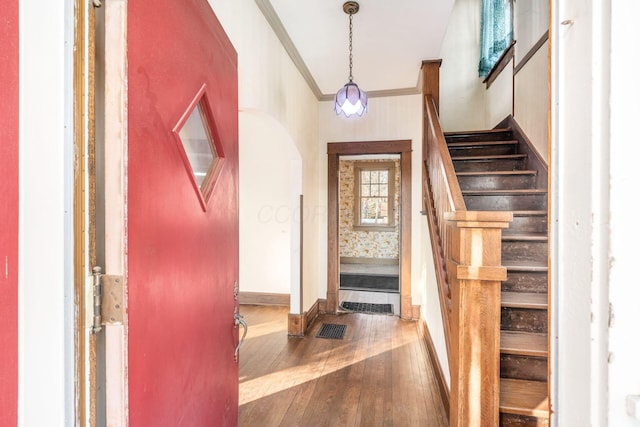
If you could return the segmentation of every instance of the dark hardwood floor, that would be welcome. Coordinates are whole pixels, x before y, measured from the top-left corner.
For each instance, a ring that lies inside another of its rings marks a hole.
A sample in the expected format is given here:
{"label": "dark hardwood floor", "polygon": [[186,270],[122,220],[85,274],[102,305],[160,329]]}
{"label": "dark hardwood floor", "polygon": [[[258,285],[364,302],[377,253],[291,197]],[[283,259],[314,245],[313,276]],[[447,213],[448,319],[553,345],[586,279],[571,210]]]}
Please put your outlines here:
{"label": "dark hardwood floor", "polygon": [[[317,319],[306,338],[288,338],[287,333],[287,307],[241,305],[240,311],[249,325],[249,332],[240,352],[240,426],[341,426],[356,426],[435,427],[448,425],[429,358],[419,336],[416,323],[400,320],[397,316],[360,314],[322,315]],[[343,340],[316,338],[316,334],[323,323],[347,324],[345,336]]]}

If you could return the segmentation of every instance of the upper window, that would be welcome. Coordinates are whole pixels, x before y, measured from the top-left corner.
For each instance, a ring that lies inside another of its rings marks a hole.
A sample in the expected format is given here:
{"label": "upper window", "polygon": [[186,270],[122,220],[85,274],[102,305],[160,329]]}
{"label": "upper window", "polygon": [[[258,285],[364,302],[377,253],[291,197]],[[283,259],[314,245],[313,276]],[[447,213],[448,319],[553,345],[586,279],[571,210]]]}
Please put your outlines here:
{"label": "upper window", "polygon": [[512,6],[512,0],[482,0],[480,38],[480,58],[478,70],[480,77],[484,78],[489,74],[498,61],[505,50],[510,46],[513,39]]}
{"label": "upper window", "polygon": [[361,162],[354,165],[355,182],[355,213],[354,229],[394,229],[395,166],[393,162]]}

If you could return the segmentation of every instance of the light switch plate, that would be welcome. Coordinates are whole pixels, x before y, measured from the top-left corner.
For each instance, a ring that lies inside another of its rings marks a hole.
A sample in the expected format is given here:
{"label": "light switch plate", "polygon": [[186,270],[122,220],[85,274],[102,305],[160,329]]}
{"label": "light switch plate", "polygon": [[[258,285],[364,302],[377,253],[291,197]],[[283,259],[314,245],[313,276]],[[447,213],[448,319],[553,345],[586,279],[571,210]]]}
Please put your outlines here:
{"label": "light switch plate", "polygon": [[626,406],[628,415],[629,415],[637,420],[640,420],[640,395],[628,395],[626,399]]}

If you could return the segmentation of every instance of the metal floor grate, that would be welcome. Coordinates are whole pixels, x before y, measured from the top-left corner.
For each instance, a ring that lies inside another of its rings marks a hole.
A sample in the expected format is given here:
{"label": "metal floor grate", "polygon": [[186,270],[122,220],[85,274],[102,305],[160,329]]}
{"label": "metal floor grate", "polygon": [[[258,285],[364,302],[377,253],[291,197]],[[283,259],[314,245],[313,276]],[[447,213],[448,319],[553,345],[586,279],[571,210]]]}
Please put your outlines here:
{"label": "metal floor grate", "polygon": [[345,335],[347,325],[341,324],[322,324],[322,326],[316,337],[320,338],[335,339],[343,339]]}
{"label": "metal floor grate", "polygon": [[393,304],[385,304],[367,303],[351,302],[345,301],[339,306],[343,309],[349,311],[366,313],[387,314],[393,314]]}

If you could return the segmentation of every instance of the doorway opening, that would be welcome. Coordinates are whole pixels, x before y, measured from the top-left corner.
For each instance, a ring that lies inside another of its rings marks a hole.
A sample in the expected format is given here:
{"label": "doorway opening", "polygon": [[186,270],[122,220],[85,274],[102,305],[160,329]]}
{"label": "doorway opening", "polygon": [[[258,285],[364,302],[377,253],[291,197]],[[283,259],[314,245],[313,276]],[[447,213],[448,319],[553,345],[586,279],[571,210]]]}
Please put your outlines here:
{"label": "doorway opening", "polygon": [[399,255],[400,242],[399,223],[401,209],[400,202],[401,174],[400,174],[400,154],[365,154],[339,156],[338,194],[339,218],[338,236],[339,246],[339,309],[347,311],[373,312],[398,315],[400,306]]}
{"label": "doorway opening", "polygon": [[[328,143],[328,263],[327,312],[352,311],[353,303],[357,306],[391,305],[394,314],[407,319],[413,318],[411,295],[410,261],[411,235],[410,221],[411,189],[411,140],[389,141]],[[373,310],[365,309],[370,312],[382,312],[377,307]]]}

